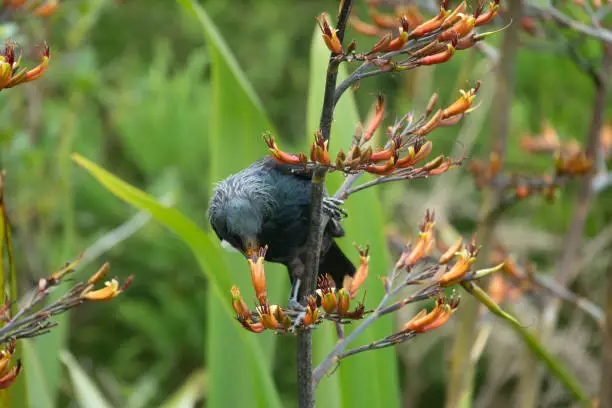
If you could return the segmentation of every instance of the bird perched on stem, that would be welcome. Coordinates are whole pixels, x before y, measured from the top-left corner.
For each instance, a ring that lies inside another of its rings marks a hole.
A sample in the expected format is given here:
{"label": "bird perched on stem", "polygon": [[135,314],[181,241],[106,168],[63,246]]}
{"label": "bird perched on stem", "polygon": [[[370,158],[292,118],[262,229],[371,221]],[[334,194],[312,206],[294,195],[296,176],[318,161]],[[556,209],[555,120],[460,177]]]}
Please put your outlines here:
{"label": "bird perched on stem", "polygon": [[[283,264],[288,268],[292,285],[290,305],[296,306],[300,297],[299,291],[300,279],[305,272],[306,245],[309,223],[309,208],[311,197],[311,172],[302,167],[282,164],[269,157],[257,161],[245,169],[219,182],[214,190],[209,207],[209,222],[224,246],[231,246],[244,254],[267,245],[266,260]],[[323,203],[323,211],[330,217],[325,227],[320,257],[319,274],[328,274],[332,276],[337,286],[341,287],[345,275],[354,275],[355,267],[340,249],[334,239],[345,235],[340,223],[342,216],[347,214],[339,207],[343,202],[330,197],[326,194]]]}

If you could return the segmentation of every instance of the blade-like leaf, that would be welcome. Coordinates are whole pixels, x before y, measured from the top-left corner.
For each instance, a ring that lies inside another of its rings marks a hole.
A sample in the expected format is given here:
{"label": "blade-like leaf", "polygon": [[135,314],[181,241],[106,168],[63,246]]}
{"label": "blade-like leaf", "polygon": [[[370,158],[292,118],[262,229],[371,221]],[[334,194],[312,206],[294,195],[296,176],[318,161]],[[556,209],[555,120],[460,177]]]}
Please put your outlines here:
{"label": "blade-like leaf", "polygon": [[67,368],[73,387],[75,399],[79,406],[83,408],[111,408],[112,405],[105,399],[102,393],[97,386],[80,365],[73,355],[66,350],[62,350],[60,354],[61,361]]}
{"label": "blade-like leaf", "polygon": [[[151,197],[142,191],[124,182],[105,170],[77,154],[73,154],[74,160],[96,178],[102,185],[119,198],[137,208],[148,212],[158,221],[175,233],[190,247],[202,270],[208,279],[211,289],[209,295],[211,303],[215,303],[222,318],[231,322],[234,316],[229,299],[231,284],[229,268],[222,255],[218,246],[213,244],[211,238],[177,210],[173,208],[164,207]],[[224,356],[226,364],[237,372],[246,371],[252,374],[251,380],[259,390],[266,405],[270,407],[281,407],[279,397],[269,372],[269,368],[262,357],[262,350],[254,335],[241,328],[238,324],[232,324],[233,331],[227,334],[235,339],[239,350],[235,350],[226,344],[221,344],[215,352]],[[240,350],[244,350],[244,359],[237,361],[233,356]]]}
{"label": "blade-like leaf", "polygon": [[[193,0],[180,0],[181,5],[200,23],[207,43],[211,67],[212,109],[208,136],[209,146],[209,176],[211,180],[217,181],[244,168],[267,153],[260,134],[271,127],[256,95],[232,54],[204,9]],[[262,393],[259,387],[254,387],[253,374],[241,369],[241,360],[253,358],[242,354],[247,351],[238,345],[232,334],[236,325],[218,313],[219,304],[211,303],[209,307],[207,356],[208,360],[207,369],[210,376],[210,392],[207,396],[207,404],[212,407],[221,406],[253,406],[254,400],[267,407],[269,396]],[[277,301],[286,299],[286,274],[279,265],[267,264],[266,271],[268,277],[267,288],[270,299]],[[250,284],[250,277],[244,267],[244,260],[240,254],[224,252],[224,256],[230,267],[231,281],[245,290]],[[271,373],[276,339],[267,335],[257,337],[263,354],[257,357],[267,363]],[[222,348],[229,348],[234,350],[231,357],[217,351]],[[237,383],[241,384],[241,393],[236,393],[233,387]],[[234,364],[228,364],[228,358],[234,359]]]}
{"label": "blade-like leaf", "polygon": [[[317,393],[317,400],[323,407],[331,397],[336,401],[341,400],[342,406],[351,408],[376,406],[395,407],[399,405],[399,393],[397,360],[393,348],[373,352],[359,354],[343,361],[335,375],[341,379],[340,399],[324,383],[331,378],[323,379]],[[370,243],[371,248],[370,277],[364,286],[367,293],[366,303],[375,302],[383,296],[383,288],[375,275],[385,275],[390,262],[383,233],[384,227],[383,210],[375,190],[370,189],[359,193],[346,202],[346,209],[350,216],[343,221],[347,238],[338,240],[341,246],[354,262],[358,261],[357,253],[352,245],[353,241],[360,244]],[[318,128],[324,89],[329,52],[321,40],[319,30],[316,28],[311,49],[311,63],[308,106],[307,135]],[[358,119],[358,114],[353,95],[348,91],[339,102],[335,111],[330,144],[333,152],[342,147],[345,152],[350,145]],[[365,332],[356,345],[371,342],[381,338],[393,332],[393,322],[389,319],[384,319],[377,322]],[[329,352],[329,344],[315,343],[314,355],[319,358]],[[341,185],[342,177],[331,175],[327,184],[331,193]],[[347,75],[342,66],[339,72],[339,81]]]}
{"label": "blade-like leaf", "polygon": [[197,370],[190,375],[177,391],[174,392],[161,406],[161,408],[191,408],[195,407],[197,402],[204,397],[207,391],[207,387],[202,385],[208,380],[207,372],[203,368]]}

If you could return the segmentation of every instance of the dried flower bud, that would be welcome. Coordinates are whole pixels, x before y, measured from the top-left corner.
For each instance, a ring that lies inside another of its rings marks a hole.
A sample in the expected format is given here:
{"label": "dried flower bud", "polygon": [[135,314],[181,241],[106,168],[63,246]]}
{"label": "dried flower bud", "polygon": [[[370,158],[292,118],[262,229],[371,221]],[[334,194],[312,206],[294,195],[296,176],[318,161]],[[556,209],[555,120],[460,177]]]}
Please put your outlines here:
{"label": "dried flower bud", "polygon": [[452,260],[453,259],[454,259],[457,253],[461,249],[462,245],[462,237],[460,236],[454,244],[448,248],[440,258],[439,261],[440,264],[446,264]]}
{"label": "dried flower bud", "polygon": [[110,269],[110,264],[107,262],[101,266],[97,272],[88,279],[87,283],[90,285],[94,285],[102,281],[107,275]]}
{"label": "dried flower bud", "polygon": [[438,93],[434,93],[430,98],[427,105],[425,112],[425,116],[430,116],[433,111],[437,105],[438,99]]}
{"label": "dried flower bud", "polygon": [[370,52],[372,54],[373,54],[386,51],[392,39],[392,35],[390,33],[386,33],[375,43]]}

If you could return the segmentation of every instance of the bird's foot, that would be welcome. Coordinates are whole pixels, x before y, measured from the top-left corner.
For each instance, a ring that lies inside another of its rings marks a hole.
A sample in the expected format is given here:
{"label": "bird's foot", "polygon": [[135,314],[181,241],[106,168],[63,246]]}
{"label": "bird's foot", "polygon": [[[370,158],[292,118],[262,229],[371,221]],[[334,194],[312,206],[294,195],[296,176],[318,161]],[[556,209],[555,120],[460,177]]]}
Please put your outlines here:
{"label": "bird's foot", "polygon": [[296,278],[292,286],[291,293],[288,300],[287,309],[291,310],[300,311],[306,311],[305,306],[301,304],[298,300],[299,294],[299,289],[301,285],[301,280],[298,278]]}
{"label": "bird's foot", "polygon": [[341,207],[344,203],[344,201],[333,197],[325,197],[322,202],[323,206],[322,209],[324,213],[333,219],[340,220],[344,217],[348,216],[347,212]]}

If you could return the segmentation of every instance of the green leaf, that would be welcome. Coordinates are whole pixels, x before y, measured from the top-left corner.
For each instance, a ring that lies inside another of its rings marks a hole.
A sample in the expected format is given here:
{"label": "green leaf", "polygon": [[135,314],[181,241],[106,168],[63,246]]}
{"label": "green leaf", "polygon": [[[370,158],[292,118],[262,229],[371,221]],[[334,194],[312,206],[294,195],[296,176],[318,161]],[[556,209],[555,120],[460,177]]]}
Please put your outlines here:
{"label": "green leaf", "polygon": [[[270,374],[270,369],[263,357],[264,353],[254,334],[246,331],[233,321],[234,315],[230,300],[231,274],[229,267],[222,254],[218,245],[213,244],[211,237],[201,230],[189,219],[173,208],[165,207],[144,192],[126,183],[100,167],[77,154],[73,154],[74,161],[84,168],[106,188],[116,196],[135,207],[150,213],[152,217],[178,235],[190,248],[208,280],[211,289],[209,296],[219,314],[219,320],[226,321],[234,324],[228,325],[226,344],[219,344],[214,353],[224,356],[224,362],[235,374],[234,379],[238,379],[243,372],[250,374],[249,383],[233,383],[234,388],[239,384],[241,389],[250,383],[259,391],[258,397],[261,397],[261,404],[271,407],[280,407],[280,400]],[[234,357],[242,352],[240,360]]]}
{"label": "green leaf", "polygon": [[[201,25],[207,44],[211,66],[212,108],[208,138],[209,144],[209,176],[212,181],[220,180],[242,169],[268,153],[260,134],[271,128],[260,102],[234,57],[206,12],[195,1],[181,0],[179,2]],[[208,362],[207,367],[210,377],[210,392],[206,399],[209,406],[252,406],[254,401],[268,407],[268,395],[262,394],[260,389],[254,386],[252,373],[238,369],[241,365],[241,360],[248,358],[243,347],[239,347],[231,333],[235,330],[235,324],[222,317],[218,311],[219,305],[213,302],[209,303],[209,335],[207,349]],[[287,274],[280,265],[266,264],[266,275],[272,278],[267,279],[267,288],[270,298],[279,303],[287,298]],[[250,278],[245,267],[244,258],[237,253],[224,253],[224,257],[230,266],[230,274],[232,282],[245,289],[250,286]],[[276,339],[267,334],[257,337],[263,354],[259,356],[268,365],[271,375]],[[217,351],[228,348],[234,350],[231,357]],[[236,383],[241,384],[241,393],[235,393],[234,387]],[[235,364],[228,364],[228,357],[233,360]]]}
{"label": "green leaf", "polygon": [[202,368],[192,373],[180,387],[180,388],[171,395],[161,406],[161,408],[191,408],[195,407],[197,402],[205,396],[207,392],[207,386],[203,387],[202,384],[206,384],[208,380],[208,376],[206,370]]}
{"label": "green leaf", "polygon": [[75,398],[79,406],[83,408],[111,408],[112,405],[105,399],[102,393],[93,381],[79,364],[75,358],[67,350],[62,350],[60,354],[61,360],[68,370],[68,372],[72,382]]}
{"label": "green leaf", "polygon": [[[326,406],[328,400],[341,401],[343,407],[369,407],[374,406],[397,407],[399,403],[399,386],[397,360],[393,347],[382,350],[355,355],[342,362],[338,370],[331,377],[331,381],[338,381],[333,378],[340,378],[340,398],[325,382],[330,381],[330,377],[323,379],[317,391],[317,400],[320,406]],[[384,224],[383,209],[376,191],[371,189],[360,192],[346,202],[346,209],[349,215],[343,222],[347,237],[339,240],[340,245],[353,262],[358,263],[358,255],[352,243],[367,244],[371,246],[370,276],[362,290],[367,290],[366,306],[378,300],[384,295],[383,287],[376,276],[386,275],[389,261],[384,234]],[[310,135],[318,128],[324,90],[329,52],[321,40],[319,30],[315,29],[311,50],[310,92],[308,101],[307,134]],[[341,147],[346,151],[351,143],[355,128],[359,118],[353,95],[348,91],[339,102],[336,108],[331,134],[330,146],[332,151],[336,151]],[[361,336],[358,345],[374,341],[393,333],[393,323],[391,318],[379,320]],[[313,354],[320,359],[330,351],[329,342],[315,342]],[[338,188],[343,180],[342,176],[333,174],[328,177],[327,187],[331,193]],[[346,71],[342,65],[339,71],[339,81],[346,76]]]}
{"label": "green leaf", "polygon": [[50,388],[48,381],[45,375],[45,370],[34,348],[32,340],[24,339],[20,341],[20,345],[23,351],[24,361],[24,369],[22,374],[28,385],[28,402],[30,407],[43,408],[51,408],[55,406],[54,395],[51,395]]}

